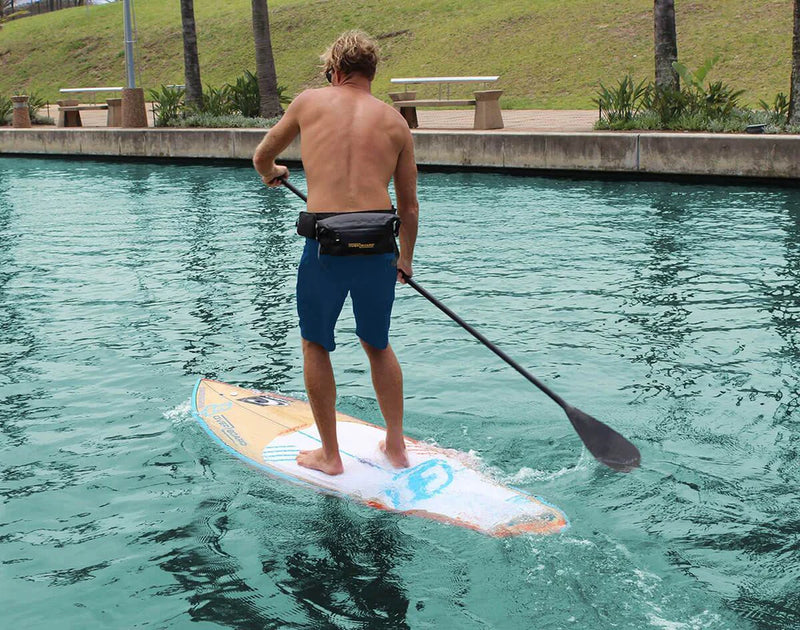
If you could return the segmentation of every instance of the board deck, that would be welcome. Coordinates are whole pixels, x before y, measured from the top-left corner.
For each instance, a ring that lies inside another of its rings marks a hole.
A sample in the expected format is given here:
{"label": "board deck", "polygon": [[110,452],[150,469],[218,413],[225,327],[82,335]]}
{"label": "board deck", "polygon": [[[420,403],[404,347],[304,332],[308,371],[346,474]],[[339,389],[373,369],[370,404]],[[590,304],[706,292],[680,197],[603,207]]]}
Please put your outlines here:
{"label": "board deck", "polygon": [[377,446],[386,433],[383,428],[337,412],[337,432],[345,470],[342,475],[332,476],[298,466],[295,459],[299,451],[318,448],[321,444],[309,403],[285,396],[243,388],[204,378],[197,382],[192,399],[192,413],[209,435],[232,454],[273,476],[311,487],[316,490],[346,497],[372,507],[430,518],[500,537],[529,533],[546,534],[560,532],[569,525],[562,511],[539,498],[499,483],[472,466],[465,454],[406,438],[410,468],[394,469]]}

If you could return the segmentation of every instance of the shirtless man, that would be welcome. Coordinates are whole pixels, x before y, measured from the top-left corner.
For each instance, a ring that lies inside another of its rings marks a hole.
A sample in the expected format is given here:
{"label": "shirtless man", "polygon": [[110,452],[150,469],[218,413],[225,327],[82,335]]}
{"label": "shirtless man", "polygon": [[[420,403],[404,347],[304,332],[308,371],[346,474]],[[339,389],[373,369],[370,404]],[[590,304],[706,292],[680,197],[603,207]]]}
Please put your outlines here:
{"label": "shirtless man", "polygon": [[307,211],[317,213],[387,210],[393,207],[387,189],[393,177],[400,225],[398,258],[394,253],[353,256],[318,256],[318,243],[309,237],[298,269],[297,304],[303,345],[305,386],[323,445],[318,449],[299,453],[297,464],[333,475],[344,472],[337,441],[335,409],[336,387],[329,352],[335,348],[333,329],[348,291],[352,297],[358,335],[370,362],[372,381],[386,426],[386,439],[379,445],[394,467],[409,466],[403,434],[403,385],[401,368],[387,338],[396,282],[412,276],[412,261],[418,226],[417,175],[412,138],[407,123],[395,109],[370,95],[378,59],[377,45],[363,33],[354,30],[339,37],[323,55],[324,72],[332,86],[304,91],[290,104],[281,120],[270,130],[256,150],[252,162],[266,185],[274,187],[290,174],[285,166],[275,164],[275,159],[300,133],[302,158],[308,185]]}

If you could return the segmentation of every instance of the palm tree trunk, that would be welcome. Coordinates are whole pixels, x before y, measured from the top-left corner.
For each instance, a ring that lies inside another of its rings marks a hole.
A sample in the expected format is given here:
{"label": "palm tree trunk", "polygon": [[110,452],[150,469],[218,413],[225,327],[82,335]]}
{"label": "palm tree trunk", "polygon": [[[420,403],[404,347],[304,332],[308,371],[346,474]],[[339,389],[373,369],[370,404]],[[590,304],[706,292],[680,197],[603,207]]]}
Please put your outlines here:
{"label": "palm tree trunk", "polygon": [[252,0],[252,7],[253,25],[256,59],[256,72],[260,95],[260,117],[269,118],[280,116],[283,112],[279,99],[277,88],[277,80],[271,44],[267,0]]}
{"label": "palm tree trunk", "polygon": [[184,64],[186,104],[194,106],[198,108],[202,107],[203,98],[197,45],[196,26],[193,5],[193,0],[180,0],[184,53]]}
{"label": "palm tree trunk", "polygon": [[655,51],[655,82],[658,87],[677,91],[679,87],[679,76],[672,66],[673,61],[677,61],[677,37],[676,30],[674,0],[654,0],[654,29]]}
{"label": "palm tree trunk", "polygon": [[792,66],[788,122],[792,125],[800,125],[800,0],[794,0],[793,40],[792,55]]}

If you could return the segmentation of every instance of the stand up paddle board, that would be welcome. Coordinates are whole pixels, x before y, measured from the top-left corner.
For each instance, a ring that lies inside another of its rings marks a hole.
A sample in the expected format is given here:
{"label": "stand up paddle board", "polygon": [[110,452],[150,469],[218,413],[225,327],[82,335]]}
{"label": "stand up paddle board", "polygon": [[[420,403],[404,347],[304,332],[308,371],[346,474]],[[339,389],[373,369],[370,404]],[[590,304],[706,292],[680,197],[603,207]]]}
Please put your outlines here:
{"label": "stand up paddle board", "polygon": [[548,534],[559,532],[569,526],[565,514],[557,508],[519,490],[499,484],[472,466],[465,454],[406,438],[410,468],[395,469],[377,446],[386,434],[383,428],[337,412],[337,431],[344,467],[344,474],[333,476],[298,466],[295,459],[299,451],[318,448],[321,444],[309,403],[281,395],[247,389],[207,379],[199,379],[192,398],[192,413],[209,435],[229,452],[250,464],[276,477],[307,486],[319,491],[353,499],[371,507],[429,518],[500,537],[529,533]]}

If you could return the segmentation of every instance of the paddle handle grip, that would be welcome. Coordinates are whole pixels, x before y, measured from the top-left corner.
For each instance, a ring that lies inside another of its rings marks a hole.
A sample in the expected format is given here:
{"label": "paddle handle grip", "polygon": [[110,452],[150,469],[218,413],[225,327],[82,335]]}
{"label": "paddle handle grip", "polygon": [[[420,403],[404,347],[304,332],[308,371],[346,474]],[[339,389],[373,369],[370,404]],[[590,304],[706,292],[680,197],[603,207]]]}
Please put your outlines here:
{"label": "paddle handle grip", "polygon": [[482,334],[433,296],[410,277],[401,271],[406,282],[419,293],[443,312],[508,364],[565,410],[569,407],[566,402],[559,396],[526,370],[502,350],[496,346]]}

